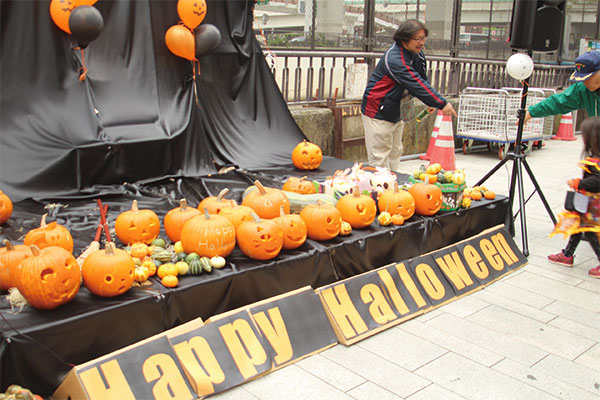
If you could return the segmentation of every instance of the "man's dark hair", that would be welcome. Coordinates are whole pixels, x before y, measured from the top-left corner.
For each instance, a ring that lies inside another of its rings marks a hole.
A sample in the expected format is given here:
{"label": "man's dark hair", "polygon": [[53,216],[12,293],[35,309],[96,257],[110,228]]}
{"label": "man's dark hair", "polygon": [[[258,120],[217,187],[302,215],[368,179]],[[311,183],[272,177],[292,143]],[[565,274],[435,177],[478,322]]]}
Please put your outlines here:
{"label": "man's dark hair", "polygon": [[595,157],[600,157],[600,117],[592,117],[594,118],[589,118],[583,121],[581,125],[582,136],[584,144],[584,155],[587,155]]}
{"label": "man's dark hair", "polygon": [[428,36],[428,30],[423,23],[415,19],[409,19],[399,24],[398,28],[395,33],[393,38],[396,43],[400,46],[402,42],[406,42],[410,40],[415,34],[421,30],[424,30],[426,36]]}

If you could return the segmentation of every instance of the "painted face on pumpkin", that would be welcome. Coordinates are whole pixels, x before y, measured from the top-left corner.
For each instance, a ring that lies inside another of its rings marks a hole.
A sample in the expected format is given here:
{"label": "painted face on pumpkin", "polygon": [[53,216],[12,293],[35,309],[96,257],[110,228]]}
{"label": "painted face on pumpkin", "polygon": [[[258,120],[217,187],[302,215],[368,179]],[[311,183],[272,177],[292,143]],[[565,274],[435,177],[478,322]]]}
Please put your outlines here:
{"label": "painted face on pumpkin", "polygon": [[60,9],[64,12],[70,13],[71,12],[76,8],[76,4],[73,1],[69,0],[60,0]]}

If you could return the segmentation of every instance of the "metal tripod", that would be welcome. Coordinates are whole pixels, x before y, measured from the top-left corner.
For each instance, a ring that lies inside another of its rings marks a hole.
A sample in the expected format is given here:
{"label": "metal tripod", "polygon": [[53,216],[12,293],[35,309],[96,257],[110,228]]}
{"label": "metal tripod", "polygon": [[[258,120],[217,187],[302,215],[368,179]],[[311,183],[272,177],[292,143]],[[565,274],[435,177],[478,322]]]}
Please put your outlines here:
{"label": "metal tripod", "polygon": [[[509,197],[512,213],[515,191],[518,186],[520,221],[523,247],[522,251],[526,258],[529,255],[524,195],[522,167],[524,167],[528,174],[553,223],[556,224],[556,219],[533,173],[526,160],[525,146],[522,142],[522,137],[524,124],[529,78],[523,81],[522,95],[520,108],[517,112],[518,121],[517,134],[513,150],[512,152],[507,152],[506,156],[483,177],[475,186],[480,186],[501,167],[509,160],[514,160],[510,184]],[[512,223],[508,226],[512,227]]]}

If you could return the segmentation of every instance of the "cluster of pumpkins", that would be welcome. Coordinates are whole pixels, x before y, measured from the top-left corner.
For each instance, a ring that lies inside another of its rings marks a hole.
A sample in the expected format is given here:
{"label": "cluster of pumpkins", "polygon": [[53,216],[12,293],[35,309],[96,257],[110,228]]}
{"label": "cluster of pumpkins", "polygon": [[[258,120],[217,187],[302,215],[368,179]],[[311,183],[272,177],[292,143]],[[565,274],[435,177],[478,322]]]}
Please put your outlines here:
{"label": "cluster of pumpkins", "polygon": [[20,385],[13,384],[9,385],[4,393],[0,393],[0,400],[43,400],[43,397],[37,394],[32,393],[32,391],[26,388],[20,386]]}
{"label": "cluster of pumpkins", "polygon": [[427,181],[430,183],[437,183],[441,184],[452,183],[458,185],[465,183],[465,173],[463,169],[451,170],[444,170],[440,163],[432,163],[426,167],[423,163],[412,174],[413,178],[423,181]]}
{"label": "cluster of pumpkins", "polygon": [[474,186],[472,187],[468,187],[464,189],[463,194],[462,200],[462,204],[461,204],[463,208],[470,208],[472,200],[478,201],[484,198],[490,200],[495,199],[496,193],[492,190],[491,190],[484,186]]}

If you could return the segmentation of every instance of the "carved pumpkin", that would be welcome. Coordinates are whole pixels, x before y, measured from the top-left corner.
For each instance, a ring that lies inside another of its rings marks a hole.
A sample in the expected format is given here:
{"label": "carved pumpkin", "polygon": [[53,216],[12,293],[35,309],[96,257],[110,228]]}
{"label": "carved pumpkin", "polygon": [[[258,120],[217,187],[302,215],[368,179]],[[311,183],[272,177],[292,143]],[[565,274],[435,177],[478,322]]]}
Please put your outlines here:
{"label": "carved pumpkin", "polygon": [[73,239],[68,229],[54,221],[46,225],[46,218],[48,214],[44,214],[42,217],[40,227],[31,230],[25,235],[24,244],[28,246],[35,245],[40,249],[51,246],[59,246],[70,252],[73,252]]}
{"label": "carved pumpkin", "polygon": [[318,168],[322,162],[323,156],[322,152],[319,146],[313,143],[303,141],[296,146],[293,150],[291,155],[292,161],[295,167],[302,170],[313,170]]}
{"label": "carved pumpkin", "polygon": [[272,220],[279,224],[283,231],[284,242],[283,243],[283,248],[287,250],[295,249],[301,246],[305,242],[307,235],[307,228],[303,219],[297,214],[285,214],[284,210],[280,207],[280,216]]}
{"label": "carved pumpkin", "polygon": [[408,191],[399,189],[396,182],[393,189],[387,190],[382,193],[378,200],[378,207],[380,212],[387,211],[392,215],[401,214],[405,220],[411,218],[415,212],[415,201],[412,195]]}
{"label": "carved pumpkin", "polygon": [[283,206],[286,214],[290,214],[290,204],[288,198],[281,189],[264,187],[258,179],[254,183],[256,187],[256,190],[249,191],[243,199],[242,204],[252,208],[260,218],[267,219],[276,218],[279,214],[280,206]]}
{"label": "carved pumpkin", "polygon": [[229,189],[225,188],[221,190],[217,196],[210,196],[203,199],[199,204],[197,208],[199,211],[204,212],[205,208],[209,214],[218,214],[221,209],[227,207],[231,207],[236,204],[233,200],[229,199],[225,199],[224,197],[229,191]]}
{"label": "carved pumpkin", "polygon": [[183,249],[186,253],[196,253],[202,257],[227,256],[233,251],[236,243],[236,234],[234,224],[228,219],[220,215],[209,214],[205,208],[205,215],[201,215],[194,217],[185,223],[181,232],[181,242]]}
{"label": "carved pumpkin", "polygon": [[115,222],[115,232],[120,241],[127,245],[138,242],[149,244],[158,237],[160,230],[160,221],[157,215],[154,211],[147,209],[138,209],[137,200],[133,200],[131,209],[123,212],[118,216]]}
{"label": "carved pumpkin", "polygon": [[3,240],[6,247],[0,248],[0,290],[6,290],[12,287],[17,287],[17,280],[19,276],[18,271],[18,264],[24,259],[32,255],[30,247],[25,245],[13,245],[9,240]]}
{"label": "carved pumpkin", "polygon": [[342,223],[342,216],[340,211],[334,206],[327,203],[323,203],[319,199],[316,204],[310,204],[306,206],[301,210],[300,215],[307,227],[307,235],[310,239],[320,241],[330,240],[338,235],[340,231]]}
{"label": "carved pumpkin", "polygon": [[356,185],[353,189],[351,194],[347,194],[341,197],[336,204],[336,206],[341,213],[343,220],[348,222],[355,229],[365,228],[370,225],[375,220],[376,214],[376,205],[374,200],[369,196],[360,193],[360,188]]}
{"label": "carved pumpkin", "polygon": [[166,214],[163,221],[165,232],[171,241],[174,243],[180,240],[181,228],[182,230],[184,224],[190,219],[202,213],[196,208],[188,207],[186,199],[180,199],[180,206],[170,210]]}
{"label": "carved pumpkin", "polygon": [[52,246],[40,249],[35,245],[31,245],[32,255],[22,260],[18,269],[20,277],[16,285],[19,291],[32,307],[40,309],[53,309],[73,299],[79,290],[81,279],[81,274],[79,266],[74,256],[62,247]]}
{"label": "carved pumpkin", "polygon": [[0,192],[0,225],[5,223],[10,217],[12,213],[13,209],[13,205],[11,199],[5,194],[1,191]]}
{"label": "carved pumpkin", "polygon": [[237,231],[240,224],[244,222],[253,220],[251,213],[254,212],[252,208],[242,205],[236,205],[235,206],[223,208],[219,211],[218,215],[225,217],[231,221]]}
{"label": "carved pumpkin", "polygon": [[90,292],[103,297],[111,297],[121,295],[131,288],[134,280],[134,271],[136,267],[133,258],[124,250],[115,248],[114,242],[108,242],[104,250],[98,250],[87,256],[82,265],[82,272],[83,282]]}
{"label": "carved pumpkin", "polygon": [[429,216],[436,214],[441,208],[443,201],[443,195],[441,190],[438,186],[425,182],[421,182],[412,185],[408,190],[415,200],[415,212],[420,215]]}
{"label": "carved pumpkin", "polygon": [[247,257],[257,260],[268,260],[276,257],[280,252],[283,246],[284,238],[283,230],[280,225],[272,220],[265,219],[261,219],[253,212],[253,221],[248,221],[241,224],[237,229],[236,236],[238,246]]}
{"label": "carved pumpkin", "polygon": [[317,193],[317,189],[311,180],[306,180],[306,176],[300,178],[294,177],[289,177],[283,185],[282,190],[302,194],[312,194]]}

